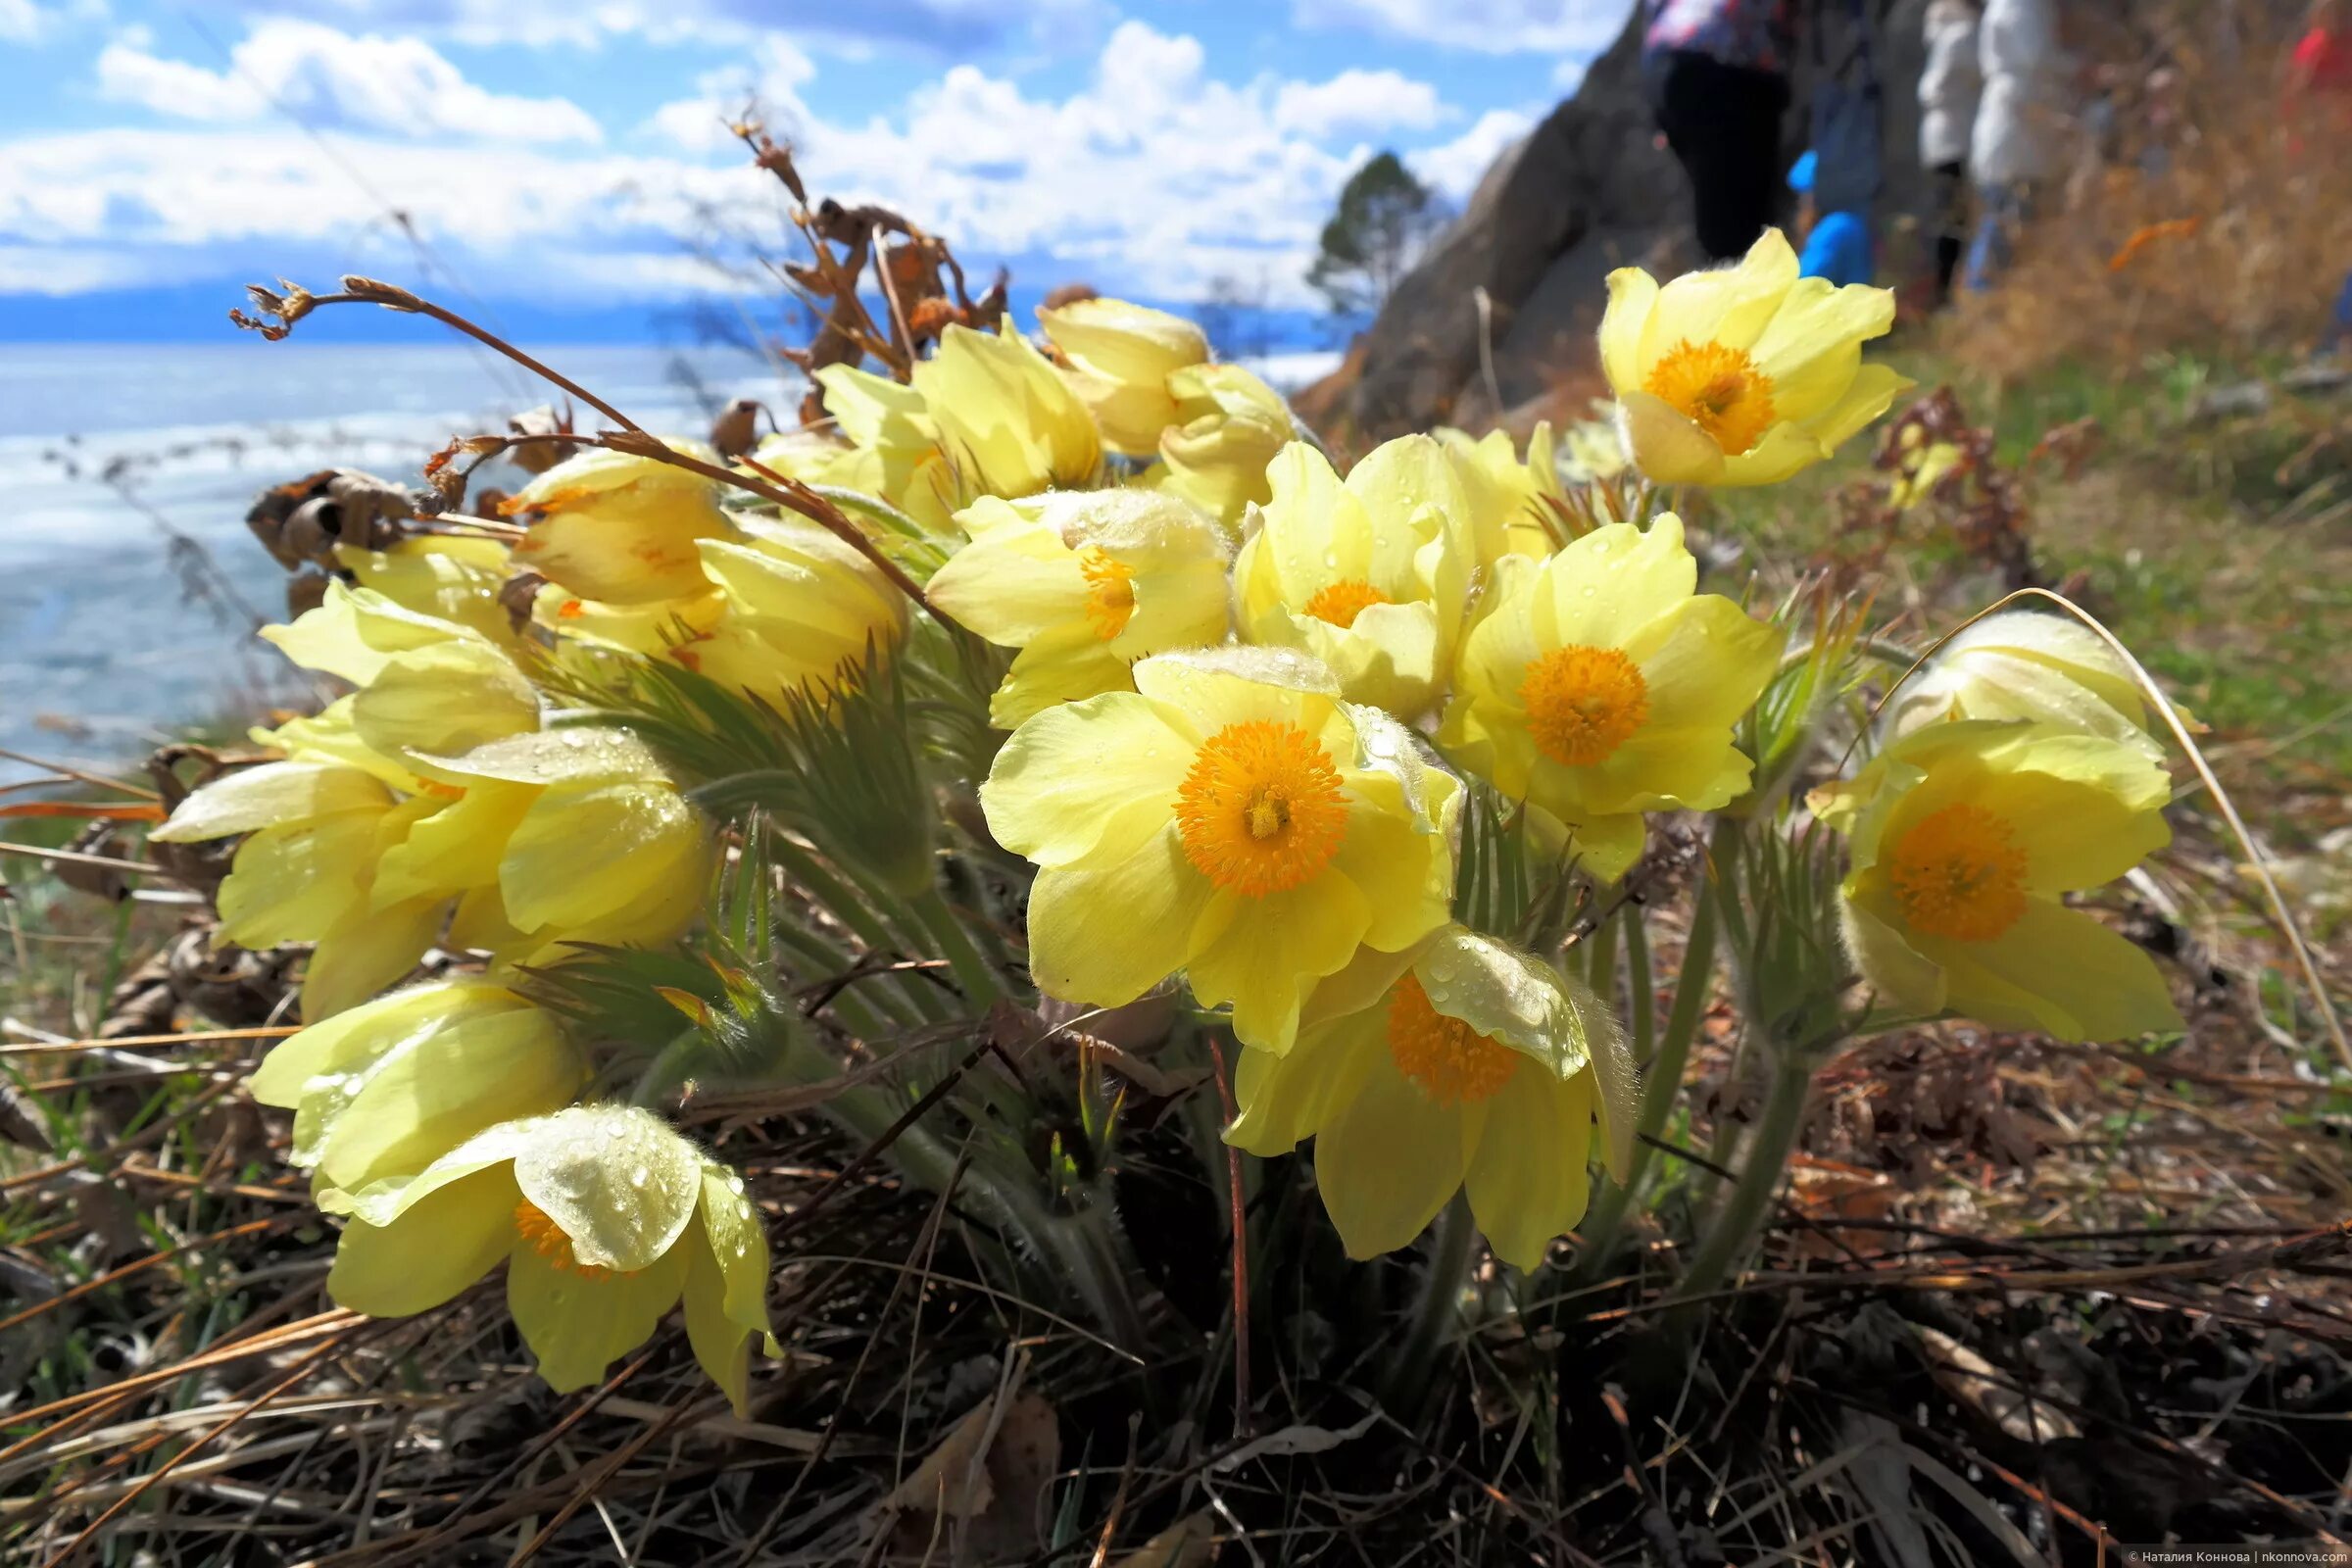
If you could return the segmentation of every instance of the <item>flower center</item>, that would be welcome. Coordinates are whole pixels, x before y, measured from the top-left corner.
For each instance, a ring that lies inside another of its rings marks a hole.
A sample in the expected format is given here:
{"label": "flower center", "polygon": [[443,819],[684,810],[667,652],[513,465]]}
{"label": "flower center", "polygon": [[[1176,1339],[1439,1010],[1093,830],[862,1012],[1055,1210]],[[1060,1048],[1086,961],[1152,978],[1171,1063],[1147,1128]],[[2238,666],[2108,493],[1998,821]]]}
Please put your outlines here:
{"label": "flower center", "polygon": [[1088,545],[1079,552],[1079,566],[1089,588],[1084,612],[1099,640],[1109,641],[1123,632],[1135,610],[1134,568],[1096,546]]}
{"label": "flower center", "polygon": [[1392,1058],[1399,1072],[1437,1106],[1482,1102],[1502,1091],[1515,1075],[1522,1059],[1520,1054],[1475,1032],[1467,1022],[1437,1011],[1417,978],[1408,973],[1394,990],[1388,1015],[1387,1036]]}
{"label": "flower center", "polygon": [[1190,862],[1218,887],[1252,899],[1294,888],[1313,876],[1333,858],[1346,831],[1348,809],[1339,773],[1324,746],[1297,724],[1260,720],[1228,725],[1201,745],[1180,789],[1176,814],[1182,845]]}
{"label": "flower center", "polygon": [[1745,351],[1715,342],[1692,343],[1686,338],[1654,365],[1642,387],[1695,422],[1727,455],[1738,456],[1752,451],[1775,420],[1773,383]]}
{"label": "flower center", "polygon": [[1602,762],[1642,726],[1648,715],[1646,681],[1629,657],[1617,649],[1571,646],[1547,651],[1530,664],[1519,691],[1536,744],[1548,758],[1570,767]]}
{"label": "flower center", "polygon": [[1372,606],[1393,603],[1390,599],[1368,582],[1360,580],[1347,580],[1330,584],[1317,591],[1303,607],[1306,614],[1343,628],[1350,628],[1362,611]]}
{"label": "flower center", "polygon": [[518,1201],[514,1213],[516,1230],[521,1239],[558,1270],[576,1274],[590,1280],[606,1279],[612,1271],[601,1266],[581,1263],[574,1254],[569,1238],[557,1222],[525,1197]]}
{"label": "flower center", "polygon": [[2001,936],[2024,914],[2028,900],[2023,886],[2029,863],[2008,823],[1992,811],[1969,805],[1954,805],[1929,814],[1908,830],[1888,860],[1888,874],[1898,903],[1909,923],[1920,932],[1956,941],[1984,942]]}

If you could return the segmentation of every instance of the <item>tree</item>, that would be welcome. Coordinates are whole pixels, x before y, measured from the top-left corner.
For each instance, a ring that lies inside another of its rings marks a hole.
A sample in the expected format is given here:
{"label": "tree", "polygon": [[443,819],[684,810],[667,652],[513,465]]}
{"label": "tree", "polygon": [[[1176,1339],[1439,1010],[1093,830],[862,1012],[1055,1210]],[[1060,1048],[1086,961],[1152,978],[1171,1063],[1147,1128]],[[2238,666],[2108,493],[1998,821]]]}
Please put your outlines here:
{"label": "tree", "polygon": [[1336,312],[1377,311],[1446,220],[1442,202],[1390,151],[1382,151],[1351,174],[1342,189],[1335,212],[1322,230],[1319,253],[1307,272],[1307,280],[1328,299]]}

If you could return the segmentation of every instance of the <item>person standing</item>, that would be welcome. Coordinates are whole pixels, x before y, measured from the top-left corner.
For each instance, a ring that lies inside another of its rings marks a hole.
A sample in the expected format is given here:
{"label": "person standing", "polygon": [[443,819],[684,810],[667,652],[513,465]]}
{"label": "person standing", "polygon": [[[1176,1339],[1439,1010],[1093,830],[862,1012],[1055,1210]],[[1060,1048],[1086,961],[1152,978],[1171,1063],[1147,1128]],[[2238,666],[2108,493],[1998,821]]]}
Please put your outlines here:
{"label": "person standing", "polygon": [[1643,66],[1660,128],[1692,186],[1697,243],[1711,261],[1736,260],[1780,217],[1783,191],[1782,126],[1790,102],[1789,73],[1794,41],[1793,0],[1647,0],[1651,13],[1643,36]]}
{"label": "person standing", "polygon": [[2069,125],[2068,87],[2076,68],[2063,47],[2056,0],[1985,0],[1979,27],[1979,57],[1983,85],[1970,139],[1969,169],[1980,209],[1977,231],[1968,259],[1968,287],[1984,290],[2012,257],[2016,235],[2032,209],[2035,193],[2064,172]]}
{"label": "person standing", "polygon": [[1980,9],[1978,0],[1932,0],[1924,20],[1925,62],[1918,92],[1922,114],[1920,140],[1922,164],[1931,176],[1936,222],[1936,303],[1947,303],[1968,241],[1970,142],[1984,86],[1980,56]]}

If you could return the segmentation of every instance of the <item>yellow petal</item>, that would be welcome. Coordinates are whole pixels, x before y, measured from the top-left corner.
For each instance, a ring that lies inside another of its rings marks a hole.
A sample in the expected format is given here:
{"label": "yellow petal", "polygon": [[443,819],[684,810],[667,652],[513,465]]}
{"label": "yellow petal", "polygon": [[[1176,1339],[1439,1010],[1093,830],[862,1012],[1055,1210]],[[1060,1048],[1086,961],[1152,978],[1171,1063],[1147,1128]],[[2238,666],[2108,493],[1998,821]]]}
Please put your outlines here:
{"label": "yellow petal", "polygon": [[358,1085],[326,1130],[317,1161],[320,1179],[351,1191],[380,1180],[418,1171],[483,1130],[505,1121],[546,1114],[565,1106],[588,1080],[587,1064],[542,1009],[520,1004],[415,1031],[367,1063]]}
{"label": "yellow petal", "polygon": [[351,589],[338,582],[329,584],[324,601],[288,624],[265,626],[259,635],[279,648],[293,662],[365,686],[372,681],[392,656],[455,639],[478,640],[476,634],[456,623],[409,611],[370,589]]}
{"label": "yellow petal", "polygon": [[382,851],[370,888],[371,901],[380,904],[495,885],[502,848],[541,792],[535,787],[499,780],[475,780],[456,800],[412,824],[401,841]]}
{"label": "yellow petal", "polygon": [[1234,1033],[1246,1045],[1284,1053],[1296,1038],[1304,999],[1318,981],[1347,965],[1372,923],[1371,904],[1348,877],[1328,873],[1255,900],[1221,890],[1208,902],[1193,934],[1187,968],[1189,986],[1205,1007],[1232,1004]]}
{"label": "yellow petal", "polygon": [[1694,421],[1659,398],[1637,388],[1620,390],[1620,403],[1627,444],[1634,461],[1644,475],[1659,485],[1717,483],[1722,474],[1726,457],[1716,442]]}
{"label": "yellow petal", "polygon": [[240,946],[259,951],[284,943],[318,940],[353,906],[365,904],[368,872],[375,849],[377,814],[354,810],[292,826],[268,828],[250,835],[238,848],[231,872],[220,889],[220,935]]}
{"label": "yellow petal", "polygon": [[1804,419],[1835,402],[1849,385],[1859,363],[1859,343],[1885,335],[1892,326],[1896,308],[1893,290],[1861,285],[1835,285],[1821,277],[1799,278],[1749,352],[1759,368],[1772,379],[1774,406],[1783,418]]}
{"label": "yellow petal", "polygon": [[413,754],[455,755],[503,737],[540,728],[540,701],[533,686],[502,652],[483,643],[454,641],[393,657],[354,701],[353,723],[361,739],[379,753],[408,760]]}
{"label": "yellow petal", "polygon": [[1611,387],[1620,394],[1640,388],[1645,369],[1642,355],[1642,334],[1659,292],[1659,285],[1646,271],[1637,267],[1613,270],[1607,276],[1608,299],[1599,329],[1599,352],[1604,371]]}
{"label": "yellow petal", "polygon": [[2069,1042],[2114,1041],[2184,1028],[2160,970],[2145,952],[2090,917],[2035,898],[2019,920],[1998,938],[1978,944],[1914,938],[1914,945],[1944,967],[1951,1009],[1997,1027],[2041,1030]]}
{"label": "yellow petal", "polygon": [[1315,1145],[1316,1183],[1349,1257],[1364,1259],[1410,1245],[1460,1188],[1469,1165],[1470,1152],[1485,1125],[1492,1101],[1468,1106],[1435,1106],[1385,1059],[1375,1060],[1353,1100],[1320,1132]]}
{"label": "yellow petal", "polygon": [[1168,710],[1140,695],[1113,693],[1050,709],[1025,721],[999,753],[979,796],[993,836],[1005,847],[1048,868],[1124,859],[1172,822],[1177,794],[1199,740],[1172,725]]}
{"label": "yellow petal", "polygon": [[[1662,286],[1648,316],[1641,343],[1642,373],[1681,343],[1702,344],[1713,340],[1735,349],[1751,349],[1772,320],[1786,296],[1799,280],[1799,262],[1785,236],[1778,228],[1766,230],[1737,266],[1682,274]],[[1619,385],[1621,400],[1629,389]]]}
{"label": "yellow petal", "polygon": [[948,614],[989,640],[1004,646],[1022,646],[1060,627],[1084,622],[1089,588],[1077,555],[1053,528],[1020,517],[1006,502],[986,497],[956,517],[968,527],[983,517],[1002,516],[1012,521],[975,529],[975,537],[933,575],[927,594]]}
{"label": "yellow petal", "polygon": [[622,783],[553,788],[539,796],[513,832],[499,863],[499,884],[508,916],[523,931],[592,934],[607,942],[658,942],[681,929],[701,898],[710,838],[700,817],[675,790],[657,785]]}
{"label": "yellow petal", "polygon": [[1883,1011],[1930,1018],[1943,1011],[1947,1001],[1946,977],[1941,966],[1920,953],[1905,937],[1894,911],[1882,899],[1849,891],[1839,902],[1840,928],[1846,952]]}
{"label": "yellow petal", "polygon": [[1290,1152],[1301,1141],[1314,1136],[1350,1103],[1385,1047],[1386,1006],[1376,1005],[1304,1031],[1287,1054],[1246,1048],[1236,1067],[1234,1090],[1240,1114],[1225,1136],[1225,1142],[1265,1158]]}
{"label": "yellow petal", "polygon": [[370,901],[353,902],[321,935],[305,970],[301,996],[302,1015],[307,1022],[328,1018],[372,998],[413,970],[438,939],[450,904],[436,895],[378,906]]}
{"label": "yellow petal", "polygon": [[1806,421],[1813,437],[1825,451],[1832,451],[1886,414],[1894,400],[1913,388],[1916,383],[1884,364],[1863,364],[1842,395],[1835,403]]}
{"label": "yellow petal", "polygon": [[1817,438],[1805,425],[1785,420],[1770,427],[1753,450],[1728,458],[1713,483],[1727,488],[1753,487],[1779,483],[1830,456],[1831,444]]}
{"label": "yellow petal", "polygon": [[1037,985],[1049,996],[1094,1005],[1118,1005],[1137,999],[1183,965],[1192,931],[1212,891],[1211,884],[1189,863],[1172,820],[1122,858],[1089,858],[1082,866],[1044,867],[1034,880],[1028,913],[1029,965]]}
{"label": "yellow petal", "polygon": [[510,1313],[525,1343],[538,1358],[540,1377],[559,1395],[601,1383],[612,1364],[650,1340],[662,1317],[679,1299],[687,1274],[687,1249],[679,1248],[651,1260],[640,1270],[596,1276],[557,1265],[528,1246],[517,1245],[510,1256],[507,1295]]}
{"label": "yellow petal", "polygon": [[999,729],[1015,730],[1049,709],[1115,692],[1131,691],[1130,664],[1085,629],[1031,642],[1015,659],[990,701],[990,723]]}
{"label": "yellow petal", "polygon": [[1626,639],[1623,650],[1639,665],[1646,690],[1649,722],[1663,725],[1733,726],[1748,711],[1776,672],[1786,637],[1785,629],[1752,617],[1727,597],[1710,594],[1686,598]]}
{"label": "yellow petal", "polygon": [[391,793],[369,773],[334,762],[284,761],[232,771],[193,792],[150,837],[168,843],[197,842],[276,826],[307,822],[348,811],[382,812],[394,803]]}
{"label": "yellow petal", "polygon": [[673,1249],[693,1219],[703,1196],[703,1159],[695,1147],[651,1112],[635,1107],[607,1104],[575,1107],[530,1122],[531,1134],[514,1157],[514,1179],[521,1193],[563,1230],[578,1262],[622,1272],[646,1269]]}
{"label": "yellow petal", "polygon": [[327,1293],[338,1305],[375,1317],[400,1317],[427,1310],[450,1300],[495,1267],[514,1243],[514,1182],[503,1166],[490,1166],[436,1186],[380,1227],[356,1217],[343,1231],[326,1282]]}
{"label": "yellow petal", "polygon": [[1588,1161],[1593,1113],[1592,1079],[1585,1073],[1563,1081],[1524,1070],[1512,1084],[1490,1102],[1486,1128],[1465,1176],[1472,1212],[1497,1257],[1526,1273],[1542,1265],[1551,1241],[1571,1229],[1584,1214],[1589,1195]]}
{"label": "yellow petal", "polygon": [[[1669,512],[1656,517],[1646,529],[1624,523],[1603,525],[1570,544],[1545,564],[1531,588],[1532,641],[1544,647],[1626,648],[1652,621],[1690,601],[1696,585],[1697,565],[1687,547],[1681,518]],[[1525,669],[1506,674],[1489,665],[1486,678],[1517,688]]]}

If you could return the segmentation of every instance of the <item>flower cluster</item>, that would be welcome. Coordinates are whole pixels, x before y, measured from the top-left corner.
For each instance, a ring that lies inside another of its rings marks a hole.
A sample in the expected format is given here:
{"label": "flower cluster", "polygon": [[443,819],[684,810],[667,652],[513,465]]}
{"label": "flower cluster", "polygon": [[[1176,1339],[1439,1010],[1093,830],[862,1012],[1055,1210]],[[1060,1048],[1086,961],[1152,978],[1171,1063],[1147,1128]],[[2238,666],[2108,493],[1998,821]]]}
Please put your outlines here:
{"label": "flower cluster", "polygon": [[[1777,233],[1735,269],[1672,280],[1616,273],[1600,337],[1615,421],[1532,438],[1409,435],[1339,465],[1270,389],[1168,315],[1101,299],[1042,312],[1047,343],[952,324],[899,381],[837,363],[815,372],[828,421],[767,440],[734,470],[695,443],[609,442],[544,470],[483,525],[340,554],[345,580],[270,640],[350,694],[255,736],[275,758],[199,788],[157,836],[242,840],[220,897],[221,938],[251,947],[311,943],[302,1031],[273,1050],[253,1090],[294,1113],[293,1157],[346,1227],[328,1288],[354,1309],[401,1315],[443,1303],[504,1262],[512,1316],[556,1388],[593,1384],[680,1301],[694,1354],[740,1405],[751,1344],[766,1336],[766,1232],[745,1185],[651,1108],[686,1075],[646,1071],[632,1106],[613,1102],[612,1019],[550,1005],[540,982],[571,955],[644,951],[654,1032],[716,1040],[739,1065],[805,1025],[746,965],[931,942],[954,985],[877,979],[829,1013],[853,1032],[978,1018],[1008,989],[1110,1010],[1179,987],[1241,1042],[1231,1144],[1271,1156],[1313,1139],[1321,1199],[1351,1255],[1402,1248],[1460,1193],[1499,1258],[1532,1270],[1584,1212],[1593,1158],[1623,1180],[1634,1144],[1637,1074],[1604,976],[1574,956],[1567,913],[1629,874],[1662,813],[1734,810],[1776,832],[1758,714],[1822,650],[1787,651],[1788,624],[1710,592],[1661,486],[1768,484],[1819,460],[1884,411],[1905,382],[1859,352],[1892,318],[1886,292],[1802,281]],[[2169,1026],[2172,1006],[2145,956],[2058,899],[2118,877],[2162,842],[2167,781],[2132,686],[2111,659],[2042,616],[1985,620],[1896,694],[1858,771],[1812,794],[1816,815],[1849,837],[1842,941],[1879,1004],[2088,1038]],[[1026,963],[992,957],[948,906],[938,849],[959,834],[988,865],[1017,875]],[[657,700],[584,712],[574,699],[617,668],[652,682]],[[816,918],[768,920],[768,847]],[[896,1101],[863,1124],[846,1088],[828,1113],[918,1143]]]}

